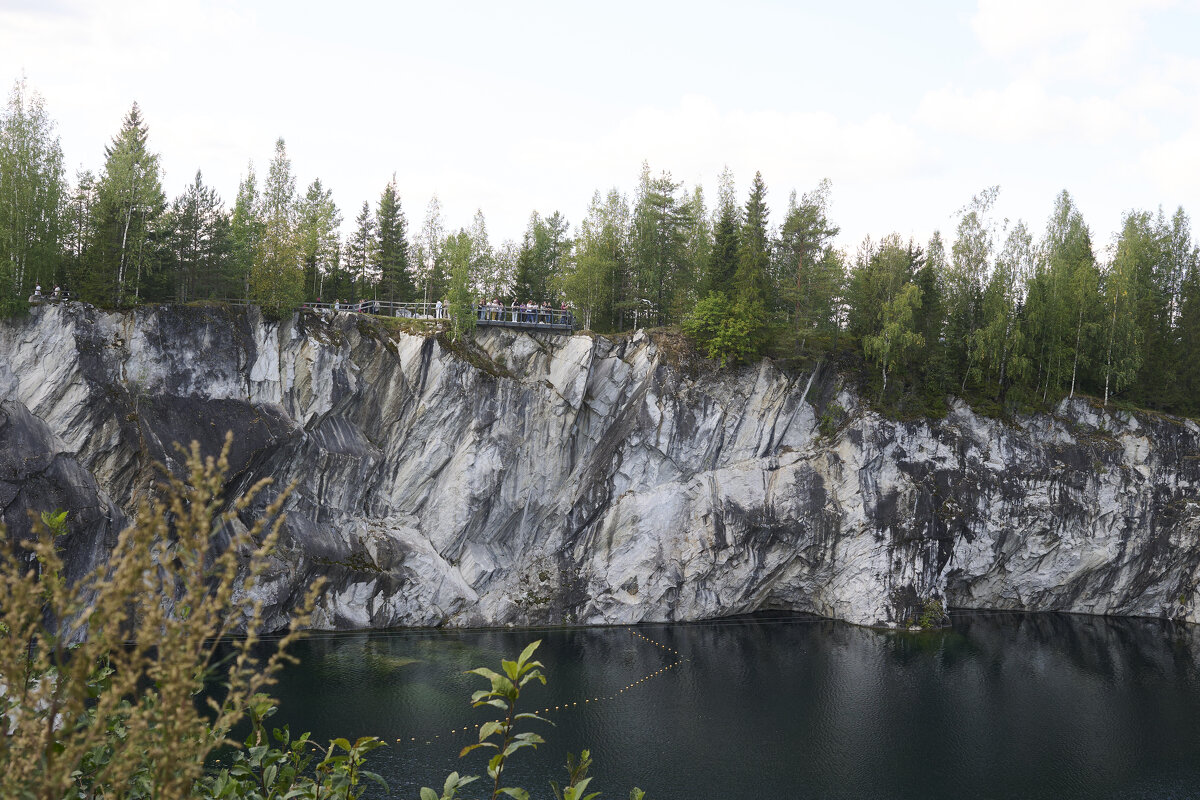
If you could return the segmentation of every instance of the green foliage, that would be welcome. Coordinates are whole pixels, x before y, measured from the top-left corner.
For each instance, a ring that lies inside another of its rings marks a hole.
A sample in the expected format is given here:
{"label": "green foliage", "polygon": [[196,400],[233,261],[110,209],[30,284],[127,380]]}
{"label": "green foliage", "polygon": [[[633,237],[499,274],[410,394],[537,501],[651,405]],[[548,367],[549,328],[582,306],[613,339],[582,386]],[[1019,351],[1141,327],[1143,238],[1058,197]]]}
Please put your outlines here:
{"label": "green foliage", "polygon": [[276,712],[276,707],[268,696],[260,694],[252,698],[248,710],[252,730],[241,748],[233,752],[230,766],[204,776],[195,788],[194,796],[208,800],[272,800],[277,797],[292,800],[358,800],[373,783],[387,790],[387,785],[381,776],[364,768],[366,755],[385,744],[376,737],[362,737],[353,742],[338,737],[324,747],[312,741],[307,733],[293,739],[287,726],[273,729],[268,736],[264,721]]}
{"label": "green foliage", "polygon": [[[454,288],[454,337],[470,333],[477,298],[570,304],[586,328],[604,332],[678,324],[695,336],[697,347],[727,365],[766,355],[790,364],[833,363],[862,375],[864,386],[887,389],[880,401],[897,414],[935,413],[956,395],[983,409],[1044,408],[1077,391],[1166,411],[1200,415],[1197,290],[1200,259],[1185,211],[1129,211],[1111,248],[1095,248],[1090,230],[1068,192],[1057,195],[1043,235],[992,216],[999,188],[987,187],[960,209],[951,238],[935,232],[926,249],[893,235],[866,241],[853,257],[833,246],[839,229],[830,216],[831,187],[827,179],[799,198],[793,191],[783,214],[771,221],[763,176],[757,173],[740,199],[730,170],[721,173],[711,215],[701,185],[688,186],[643,163],[632,204],[616,189],[596,194],[576,233],[561,214],[532,215],[521,239],[492,247],[481,210],[468,227],[448,236],[436,194],[411,242],[394,174],[373,206],[364,202],[348,243],[339,237],[341,218],[330,190],[315,179],[300,199],[282,139],[260,191],[252,165],[241,182],[231,214],[199,175],[168,207],[162,192],[160,157],[149,148],[148,129],[135,103],[106,150],[100,175],[81,170],[68,188],[57,134],[42,99],[18,80],[0,117],[0,316],[24,313],[34,286],[63,285],[73,296],[110,307],[171,298],[181,302],[228,296],[248,297],[277,319],[305,300],[446,300]],[[847,360],[846,347],[862,347],[858,361]]]}
{"label": "green foliage", "polygon": [[946,616],[943,604],[938,600],[934,598],[928,598],[923,605],[921,614],[917,622],[918,626],[923,629],[928,629],[940,627],[944,624]]}
{"label": "green foliage", "polygon": [[475,302],[471,290],[470,256],[471,244],[469,236],[466,231],[461,231],[456,235],[447,238],[445,249],[451,270],[451,281],[447,300],[448,312],[451,322],[451,339],[456,342],[468,337],[475,329],[478,316]]}
{"label": "green foliage", "polygon": [[[49,512],[35,523],[36,540],[24,544],[39,567],[31,570],[25,553],[0,550],[0,683],[0,719],[6,720],[4,747],[0,748],[0,797],[55,797],[185,798],[198,794],[208,753],[229,743],[228,735],[283,663],[282,649],[260,661],[253,653],[263,626],[262,613],[247,590],[265,571],[278,534],[283,493],[251,530],[235,534],[229,523],[266,484],[257,484],[229,511],[219,495],[228,467],[229,439],[219,460],[202,459],[196,445],[184,453],[188,472],[186,481],[172,476],[140,508],[134,524],[121,533],[109,559],[72,584],[67,584],[57,540],[66,530],[66,512]],[[306,621],[319,587],[313,587],[280,647],[286,647]],[[196,699],[208,682],[219,678],[225,692],[201,704]],[[218,532],[233,539],[223,551],[209,547]],[[220,646],[232,651],[228,660],[218,668]],[[245,637],[229,638],[238,625],[245,625]]]}
{"label": "green foliage", "polygon": [[[509,758],[524,748],[535,748],[545,741],[533,732],[517,732],[517,723],[527,721],[550,722],[534,714],[517,710],[522,691],[526,685],[534,681],[546,684],[541,662],[531,660],[541,641],[535,641],[526,647],[516,660],[502,660],[500,672],[481,667],[467,671],[486,680],[490,687],[474,692],[471,699],[473,708],[490,707],[498,709],[502,716],[479,726],[478,742],[462,749],[460,757],[480,749],[492,752],[485,770],[492,783],[491,800],[504,795],[520,800],[529,800],[530,794],[525,788],[501,786],[504,769]],[[564,788],[551,781],[552,790],[558,800],[591,800],[600,793],[586,791],[591,779],[586,775],[592,763],[589,751],[584,750],[578,760],[568,753],[566,768],[570,779]],[[462,787],[476,780],[477,776],[462,776],[456,771],[447,777],[440,795],[433,788],[423,787],[420,792],[422,800],[455,800]],[[630,794],[631,800],[644,800],[645,793],[635,787]]]}
{"label": "green foliage", "polygon": [[289,313],[304,300],[304,276],[300,259],[300,243],[298,235],[295,180],[284,141],[281,137],[275,144],[275,152],[264,187],[260,212],[260,235],[250,272],[250,298],[263,309],[265,314],[277,318]]}
{"label": "green foliage", "polygon": [[827,438],[831,438],[836,435],[839,429],[846,419],[847,412],[839,403],[831,402],[822,413],[818,421],[818,429],[821,435]]}
{"label": "green foliage", "polygon": [[0,114],[0,318],[27,309],[26,300],[38,283],[46,285],[60,279],[62,258],[61,244],[64,237],[64,203],[67,195],[62,150],[42,98],[35,92],[30,92],[23,78],[15,82],[6,108]]}
{"label": "green foliage", "polygon": [[390,301],[406,301],[412,299],[415,293],[410,272],[410,260],[407,236],[407,220],[402,209],[394,174],[381,195],[376,210],[375,226],[376,238],[374,251],[377,259],[377,271],[379,275],[379,298]]}
{"label": "green foliage", "polygon": [[763,344],[765,309],[760,304],[754,305],[743,299],[730,302],[723,293],[712,293],[697,304],[682,326],[685,333],[692,338],[708,357],[718,361],[722,367],[748,361],[758,353]]}
{"label": "green foliage", "polygon": [[96,195],[92,236],[85,255],[85,270],[79,290],[86,299],[108,305],[123,306],[140,301],[145,281],[159,262],[160,219],[165,207],[159,156],[148,149],[148,129],[135,102],[123,121],[122,128],[106,150],[106,163],[94,190]]}
{"label": "green foliage", "polygon": [[[326,280],[338,271],[340,242],[338,231],[342,222],[342,216],[332,198],[332,191],[324,187],[318,178],[310,184],[298,206],[298,223],[297,232],[299,251],[304,277],[304,298],[309,301],[324,300]],[[330,300],[349,295],[335,291]]]}

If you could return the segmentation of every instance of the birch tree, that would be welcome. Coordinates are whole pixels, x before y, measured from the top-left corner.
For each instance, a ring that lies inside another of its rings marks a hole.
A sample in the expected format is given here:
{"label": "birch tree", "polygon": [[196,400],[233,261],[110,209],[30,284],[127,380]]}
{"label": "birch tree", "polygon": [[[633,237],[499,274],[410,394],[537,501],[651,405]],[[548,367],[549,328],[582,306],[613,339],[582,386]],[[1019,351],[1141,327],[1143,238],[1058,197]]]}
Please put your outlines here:
{"label": "birch tree", "polygon": [[60,242],[63,232],[63,216],[66,187],[61,146],[41,97],[27,88],[23,78],[14,84],[6,109],[0,115],[0,302],[9,297],[9,308],[18,307],[37,284],[55,281],[61,260]]}
{"label": "birch tree", "polygon": [[338,250],[341,246],[339,230],[342,223],[342,215],[332,197],[332,191],[324,186],[318,177],[310,184],[298,206],[298,231],[299,253],[304,275],[304,292],[306,300],[315,301],[323,297],[326,281],[336,268],[338,260]]}
{"label": "birch tree", "polygon": [[304,296],[304,276],[300,261],[300,251],[297,232],[296,181],[292,171],[284,140],[279,137],[263,190],[261,217],[261,238],[251,273],[250,297],[272,316],[279,317],[300,305]]}

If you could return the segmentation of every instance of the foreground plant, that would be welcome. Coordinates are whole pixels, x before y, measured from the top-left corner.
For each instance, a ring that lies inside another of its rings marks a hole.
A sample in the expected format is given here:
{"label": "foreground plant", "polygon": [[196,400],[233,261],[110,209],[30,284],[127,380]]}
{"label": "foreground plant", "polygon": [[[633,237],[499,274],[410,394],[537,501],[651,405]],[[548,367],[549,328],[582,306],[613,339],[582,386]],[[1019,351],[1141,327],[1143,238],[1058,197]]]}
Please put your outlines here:
{"label": "foreground plant", "polygon": [[[479,748],[494,751],[488,763],[486,773],[493,782],[489,800],[497,800],[502,794],[520,800],[529,800],[529,791],[520,787],[501,787],[502,774],[509,758],[523,748],[535,748],[546,741],[535,732],[516,732],[517,723],[523,721],[538,721],[553,724],[538,715],[516,710],[522,689],[533,680],[546,684],[541,662],[531,660],[541,640],[529,644],[515,661],[501,660],[501,672],[481,667],[467,671],[488,680],[490,688],[474,692],[471,699],[473,708],[488,706],[499,709],[504,715],[499,719],[484,723],[479,727],[478,742],[462,749],[460,758]],[[577,762],[571,753],[567,758],[568,783],[564,788],[551,781],[551,786],[557,800],[590,800],[598,796],[599,792],[585,793],[591,778],[586,775],[592,762],[589,751],[584,750]],[[477,780],[479,776],[462,776],[455,771],[447,777],[440,795],[430,787],[421,788],[421,800],[457,800],[459,790]],[[630,800],[644,800],[645,793],[635,787],[630,793]]]}
{"label": "foreground plant", "polygon": [[[35,521],[35,540],[0,546],[0,797],[43,800],[102,797],[166,799],[192,797],[199,787],[208,755],[217,747],[234,744],[228,736],[286,661],[285,649],[307,623],[319,586],[313,586],[277,647],[264,660],[254,655],[263,627],[262,605],[253,592],[279,536],[285,491],[267,507],[264,517],[246,532],[235,520],[270,482],[260,481],[226,511],[221,497],[231,436],[218,459],[202,458],[196,443],[186,452],[187,479],[167,475],[156,496],[141,503],[134,525],[122,532],[108,560],[71,585],[62,579],[64,565],[59,545],[70,521],[62,516]],[[219,699],[196,700],[219,670],[224,690]]]}

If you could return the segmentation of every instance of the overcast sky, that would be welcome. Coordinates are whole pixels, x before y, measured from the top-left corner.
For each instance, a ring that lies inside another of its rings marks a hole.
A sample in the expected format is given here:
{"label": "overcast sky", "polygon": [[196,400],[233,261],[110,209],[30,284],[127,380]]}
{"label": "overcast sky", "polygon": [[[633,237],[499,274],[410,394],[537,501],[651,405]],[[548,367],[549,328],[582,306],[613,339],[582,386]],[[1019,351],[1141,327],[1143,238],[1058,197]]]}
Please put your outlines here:
{"label": "overcast sky", "polygon": [[285,137],[300,187],[320,176],[349,220],[396,174],[407,217],[418,226],[433,192],[440,196],[448,227],[468,226],[476,207],[485,212],[493,243],[519,236],[531,211],[561,211],[577,225],[593,191],[616,186],[632,194],[643,159],[690,185],[702,182],[711,206],[721,168],[733,169],[742,198],[755,170],[763,171],[772,209],[782,210],[790,190],[807,191],[825,176],[833,180],[832,216],[851,252],[863,235],[896,231],[925,240],[933,229],[952,230],[956,210],[987,185],[1000,184],[999,216],[1027,219],[1040,232],[1060,189],[1072,192],[1101,245],[1106,244],[1128,208],[1178,207],[1200,214],[1200,0],[1145,2],[1030,0],[835,4],[766,2],[424,3],[0,0],[0,82],[25,76],[57,121],[69,170],[102,168],[104,149],[134,99],[141,105],[172,197],[201,169],[230,205],[250,159],[264,175],[276,137]]}

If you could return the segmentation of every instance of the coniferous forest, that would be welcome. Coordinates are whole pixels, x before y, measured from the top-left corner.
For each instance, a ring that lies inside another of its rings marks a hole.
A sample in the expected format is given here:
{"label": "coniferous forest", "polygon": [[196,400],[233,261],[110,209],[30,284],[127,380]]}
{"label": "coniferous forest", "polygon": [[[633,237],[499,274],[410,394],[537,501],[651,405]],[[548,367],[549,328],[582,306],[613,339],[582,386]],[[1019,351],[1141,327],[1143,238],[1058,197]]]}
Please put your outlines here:
{"label": "coniferous forest", "polygon": [[1088,394],[1104,402],[1200,416],[1200,258],[1185,210],[1129,210],[1113,242],[1097,242],[1067,190],[1048,200],[1044,223],[998,220],[992,213],[999,188],[985,188],[960,210],[954,228],[917,242],[892,234],[866,239],[851,253],[834,246],[839,227],[827,215],[832,187],[828,180],[781,200],[757,173],[742,197],[727,169],[712,196],[643,165],[635,194],[596,190],[584,218],[573,225],[558,211],[532,213],[521,240],[492,245],[482,211],[457,230],[445,224],[435,195],[417,222],[405,213],[396,176],[381,181],[380,195],[351,210],[350,234],[343,235],[344,214],[320,179],[299,188],[283,138],[264,174],[249,165],[230,204],[199,173],[178,197],[166,198],[150,127],[135,103],[103,151],[103,168],[68,176],[54,123],[38,94],[18,80],[0,114],[0,314],[23,314],[35,286],[61,286],[75,298],[106,308],[247,297],[278,316],[309,300],[439,300],[457,289],[478,299],[569,304],[584,328],[611,334],[641,327],[678,327],[706,354],[726,366],[765,357],[804,364],[827,361],[861,375],[870,398],[901,414],[941,413],[949,396],[961,396],[986,411],[1046,406],[1069,394]]}

